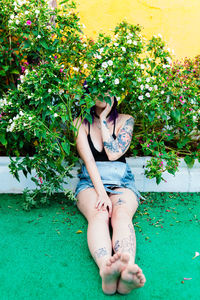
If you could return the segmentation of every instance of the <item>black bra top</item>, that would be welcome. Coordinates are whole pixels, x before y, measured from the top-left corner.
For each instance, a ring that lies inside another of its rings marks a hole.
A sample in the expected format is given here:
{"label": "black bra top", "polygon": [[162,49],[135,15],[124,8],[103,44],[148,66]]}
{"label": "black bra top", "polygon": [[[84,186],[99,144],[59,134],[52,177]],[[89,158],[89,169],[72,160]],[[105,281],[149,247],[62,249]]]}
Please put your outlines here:
{"label": "black bra top", "polygon": [[[89,145],[95,160],[96,161],[109,161],[109,160],[104,148],[103,149],[101,152],[99,151],[95,148],[91,139],[90,132],[90,124],[88,121],[88,134],[87,136]],[[125,154],[124,153],[121,157],[116,160],[117,161],[123,162],[126,163],[125,156]],[[114,123],[113,133],[112,135],[114,139],[116,139],[115,130],[115,120]]]}

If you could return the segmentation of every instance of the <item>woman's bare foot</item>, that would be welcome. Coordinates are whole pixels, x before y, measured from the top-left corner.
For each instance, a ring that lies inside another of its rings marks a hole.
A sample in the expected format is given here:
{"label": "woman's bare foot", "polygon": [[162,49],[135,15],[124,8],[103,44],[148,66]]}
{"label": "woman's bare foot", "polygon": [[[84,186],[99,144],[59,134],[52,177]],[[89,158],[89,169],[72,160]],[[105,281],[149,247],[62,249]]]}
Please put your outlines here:
{"label": "woman's bare foot", "polygon": [[126,267],[130,258],[128,254],[124,254],[116,253],[110,258],[108,260],[104,266],[100,269],[100,275],[102,278],[102,288],[105,294],[114,294],[116,291],[117,287],[117,283],[121,273]]}
{"label": "woman's bare foot", "polygon": [[128,294],[134,289],[142,287],[146,281],[146,279],[142,271],[137,264],[133,264],[129,263],[123,271],[122,271],[120,280],[119,281],[117,289],[117,292],[121,294]]}

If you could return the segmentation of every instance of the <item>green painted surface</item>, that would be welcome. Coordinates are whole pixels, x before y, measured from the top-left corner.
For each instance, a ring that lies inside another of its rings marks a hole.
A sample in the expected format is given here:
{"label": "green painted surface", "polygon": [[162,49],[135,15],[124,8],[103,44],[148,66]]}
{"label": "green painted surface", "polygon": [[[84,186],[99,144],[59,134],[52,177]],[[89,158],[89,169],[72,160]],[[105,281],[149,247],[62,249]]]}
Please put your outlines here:
{"label": "green painted surface", "polygon": [[[89,252],[87,245],[87,222],[74,205],[66,201],[64,196],[60,195],[59,201],[53,201],[49,207],[32,210],[28,213],[21,209],[22,195],[12,195],[0,194],[0,300],[32,299],[45,300],[84,299],[123,299],[146,300],[162,299],[167,300],[193,300],[200,299],[200,289],[199,285],[200,273],[200,256],[193,259],[195,252],[200,252],[200,193],[143,193],[147,200],[142,203],[134,216],[133,221],[135,228],[137,243],[136,263],[142,268],[147,280],[144,287],[133,291],[130,295],[124,296],[119,295],[109,296],[104,295],[101,289],[101,280],[98,274],[98,269]],[[184,277],[193,279],[184,281]],[[82,233],[76,233],[80,229]]]}

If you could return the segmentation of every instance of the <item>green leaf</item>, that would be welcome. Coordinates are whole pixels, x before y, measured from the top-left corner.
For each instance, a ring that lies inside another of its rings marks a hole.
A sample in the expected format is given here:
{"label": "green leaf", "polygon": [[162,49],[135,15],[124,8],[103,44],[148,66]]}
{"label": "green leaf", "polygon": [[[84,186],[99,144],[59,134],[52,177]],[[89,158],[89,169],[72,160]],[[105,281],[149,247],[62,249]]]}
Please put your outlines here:
{"label": "green leaf", "polygon": [[178,144],[177,145],[179,149],[184,147],[190,140],[190,138],[188,137],[185,138],[181,141],[176,143]]}
{"label": "green leaf", "polygon": [[181,114],[180,110],[176,109],[178,110],[172,111],[171,112],[171,116],[175,121],[179,122],[180,120]]}
{"label": "green leaf", "polygon": [[44,40],[40,40],[40,44],[47,50],[48,50],[48,46],[46,42]]}
{"label": "green leaf", "polygon": [[190,156],[186,156],[185,155],[184,160],[186,163],[188,167],[188,168],[192,168],[194,164],[195,161],[193,157]]}
{"label": "green leaf", "polygon": [[68,156],[70,152],[70,145],[68,141],[63,142],[61,144],[63,149]]}
{"label": "green leaf", "polygon": [[9,72],[12,74],[19,74],[21,73],[17,70],[15,69]]}
{"label": "green leaf", "polygon": [[5,146],[7,145],[7,141],[5,137],[5,134],[1,134],[0,137],[0,143]]}
{"label": "green leaf", "polygon": [[155,111],[150,111],[148,114],[149,121],[152,122],[154,119],[155,115]]}

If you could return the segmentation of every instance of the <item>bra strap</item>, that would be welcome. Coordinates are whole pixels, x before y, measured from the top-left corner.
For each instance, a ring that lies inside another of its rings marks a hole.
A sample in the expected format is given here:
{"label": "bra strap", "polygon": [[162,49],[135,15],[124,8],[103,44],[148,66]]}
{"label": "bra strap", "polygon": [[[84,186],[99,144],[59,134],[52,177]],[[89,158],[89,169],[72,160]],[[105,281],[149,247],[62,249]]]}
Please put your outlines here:
{"label": "bra strap", "polygon": [[115,136],[115,127],[116,119],[114,119],[114,124],[113,133]]}
{"label": "bra strap", "polygon": [[90,124],[88,120],[88,133],[90,136]]}

